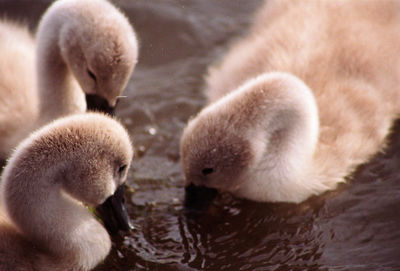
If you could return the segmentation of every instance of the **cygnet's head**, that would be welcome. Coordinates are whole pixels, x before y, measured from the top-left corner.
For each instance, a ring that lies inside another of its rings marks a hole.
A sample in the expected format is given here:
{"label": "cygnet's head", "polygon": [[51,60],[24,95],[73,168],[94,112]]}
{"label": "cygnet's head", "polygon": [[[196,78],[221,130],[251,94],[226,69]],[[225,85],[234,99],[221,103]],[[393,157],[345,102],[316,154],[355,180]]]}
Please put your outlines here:
{"label": "cygnet's head", "polygon": [[185,129],[181,139],[180,150],[186,185],[191,184],[228,191],[240,183],[242,174],[249,168],[253,157],[249,140],[241,130],[245,128],[235,120],[236,116],[230,116],[230,112],[224,108],[218,108],[214,105],[211,106],[203,110],[197,117],[190,121]]}
{"label": "cygnet's head", "polygon": [[83,202],[88,205],[97,206],[103,203],[126,181],[127,173],[133,157],[133,149],[128,135],[125,129],[116,121],[101,114],[96,114],[92,113],[73,116],[59,122],[54,122],[52,126],[52,136],[47,138],[44,144],[55,144],[54,148],[58,148],[62,149],[62,144],[68,144],[64,151],[72,151],[70,163],[65,165],[66,172],[64,176],[63,187],[65,191],[73,197]]}
{"label": "cygnet's head", "polygon": [[[96,113],[89,113],[85,114],[78,114],[62,118],[55,121],[32,134],[18,146],[3,174],[4,189],[20,189],[17,182],[24,182],[15,179],[22,178],[21,172],[30,172],[29,177],[45,183],[54,181],[59,184],[62,190],[77,200],[91,206],[97,206],[103,203],[126,181],[127,173],[133,157],[133,150],[130,139],[125,129],[115,120],[102,114]],[[16,195],[19,191],[8,191],[7,195]],[[38,189],[44,183],[37,183]],[[7,200],[19,200],[11,198]]]}
{"label": "cygnet's head", "polygon": [[[180,151],[186,186],[193,184],[230,192],[240,197],[260,201],[294,201],[298,200],[297,194],[304,195],[293,190],[302,186],[301,178],[309,163],[315,148],[318,137],[318,116],[316,104],[311,91],[301,80],[292,75],[276,72],[261,75],[249,80],[232,92],[206,107],[193,119],[188,124],[183,133],[181,140]],[[307,185],[303,185],[304,190],[308,190]]]}
{"label": "cygnet's head", "polygon": [[[106,100],[111,107],[115,106],[118,98],[122,93],[127,84],[130,77],[137,62],[138,56],[138,44],[136,36],[128,20],[124,15],[112,5],[106,1],[66,0],[66,5],[73,5],[72,9],[66,15],[67,21],[61,30],[59,44],[62,57],[85,93],[92,95],[96,95]],[[60,1],[59,5],[65,4]]]}

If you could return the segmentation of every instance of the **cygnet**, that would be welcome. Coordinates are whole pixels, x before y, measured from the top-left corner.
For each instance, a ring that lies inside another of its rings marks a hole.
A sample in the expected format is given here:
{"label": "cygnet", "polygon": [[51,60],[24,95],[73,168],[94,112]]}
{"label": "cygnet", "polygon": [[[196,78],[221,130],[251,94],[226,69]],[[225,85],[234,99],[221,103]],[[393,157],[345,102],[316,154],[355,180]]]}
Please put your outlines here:
{"label": "cygnet", "polygon": [[0,21],[0,158],[6,159],[13,148],[33,130],[59,117],[71,114],[84,112],[86,108],[85,94],[91,96],[95,95],[105,100],[110,107],[114,106],[125,88],[137,62],[138,54],[138,44],[136,36],[128,20],[119,10],[106,0],[60,0],[54,2],[45,13],[40,21],[35,41],[26,27],[4,20]]}
{"label": "cygnet", "polygon": [[313,195],[318,195],[335,187],[354,171],[357,166],[368,161],[376,153],[383,150],[386,138],[394,121],[400,113],[400,30],[400,5],[395,1],[293,1],[269,0],[264,4],[254,19],[248,34],[232,44],[222,60],[210,68],[206,81],[205,92],[208,104],[197,116],[190,120],[182,135],[180,150],[186,186],[203,186],[229,192],[239,197],[262,202],[301,202]]}
{"label": "cygnet", "polygon": [[[114,193],[121,193],[133,155],[131,141],[126,131],[116,120],[99,113],[89,113],[74,115],[58,119],[35,132],[19,144],[9,160],[1,176],[0,243],[0,270],[91,270],[108,255],[111,245],[110,238],[105,228],[93,215],[86,206],[97,206],[109,201]],[[122,210],[115,201],[114,207],[118,213]]]}

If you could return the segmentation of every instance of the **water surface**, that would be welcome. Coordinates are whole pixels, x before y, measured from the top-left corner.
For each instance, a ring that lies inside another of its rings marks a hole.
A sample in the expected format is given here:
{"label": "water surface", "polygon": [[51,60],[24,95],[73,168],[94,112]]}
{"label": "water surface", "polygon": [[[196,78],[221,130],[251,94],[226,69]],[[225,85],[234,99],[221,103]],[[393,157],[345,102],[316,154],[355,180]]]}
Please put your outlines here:
{"label": "water surface", "polygon": [[[370,163],[359,168],[350,181],[335,191],[311,199],[300,205],[288,204],[262,204],[236,199],[226,194],[220,195],[206,208],[197,212],[188,210],[183,207],[184,194],[182,173],[179,162],[179,138],[186,121],[203,106],[204,100],[202,95],[203,79],[207,66],[218,58],[232,39],[244,32],[250,20],[250,15],[260,4],[261,0],[134,0],[113,1],[125,12],[134,26],[140,39],[140,61],[125,92],[127,98],[121,101],[116,114],[128,128],[136,147],[137,156],[129,176],[128,209],[136,229],[126,236],[115,236],[113,249],[109,257],[97,270],[256,270],[400,270],[400,155],[400,124],[396,125],[387,153],[379,155]],[[10,18],[27,22],[34,29],[41,14],[51,1],[0,0],[0,14],[6,14]]]}

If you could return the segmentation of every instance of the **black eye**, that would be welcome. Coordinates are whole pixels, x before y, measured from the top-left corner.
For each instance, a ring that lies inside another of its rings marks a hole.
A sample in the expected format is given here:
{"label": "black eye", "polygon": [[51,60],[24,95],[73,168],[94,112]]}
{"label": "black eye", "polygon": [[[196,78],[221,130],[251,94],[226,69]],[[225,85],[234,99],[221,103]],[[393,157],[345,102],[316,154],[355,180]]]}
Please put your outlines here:
{"label": "black eye", "polygon": [[97,79],[95,75],[91,70],[87,69],[88,74],[95,82]]}
{"label": "black eye", "polygon": [[214,172],[213,168],[205,168],[202,170],[202,174],[205,176],[206,176],[213,173]]}
{"label": "black eye", "polygon": [[119,167],[118,172],[121,176],[122,174],[125,170],[127,166],[128,165],[123,165]]}

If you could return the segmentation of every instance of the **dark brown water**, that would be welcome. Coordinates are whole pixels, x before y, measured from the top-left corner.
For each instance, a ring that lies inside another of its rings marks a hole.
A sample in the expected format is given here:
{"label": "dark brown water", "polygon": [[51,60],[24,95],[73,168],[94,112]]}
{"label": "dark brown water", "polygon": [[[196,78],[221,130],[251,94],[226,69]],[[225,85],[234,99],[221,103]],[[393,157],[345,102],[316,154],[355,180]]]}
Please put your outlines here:
{"label": "dark brown water", "polygon": [[[121,0],[114,2],[127,14],[138,33],[141,45],[140,62],[125,92],[128,97],[119,104],[117,114],[129,129],[137,149],[137,156],[129,178],[128,208],[136,229],[126,236],[114,237],[114,247],[106,262],[95,270],[255,270],[400,270],[400,154],[400,123],[396,125],[388,151],[378,156],[369,164],[359,168],[352,180],[335,191],[311,199],[301,205],[285,204],[263,204],[235,199],[228,195],[219,195],[206,209],[194,211],[183,208],[184,193],[182,172],[180,168],[178,147],[180,134],[188,118],[199,110],[203,104],[201,91],[203,82],[202,78],[207,66],[220,56],[228,42],[245,30],[253,10],[259,6],[261,0]],[[0,13],[27,22],[34,28],[39,17],[50,1],[0,0]]]}

